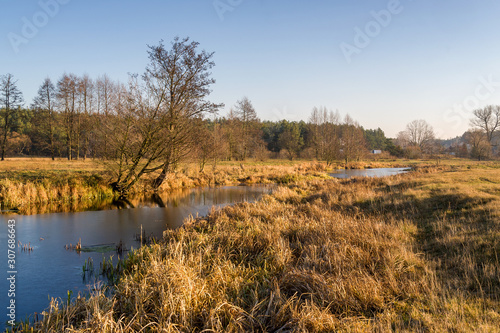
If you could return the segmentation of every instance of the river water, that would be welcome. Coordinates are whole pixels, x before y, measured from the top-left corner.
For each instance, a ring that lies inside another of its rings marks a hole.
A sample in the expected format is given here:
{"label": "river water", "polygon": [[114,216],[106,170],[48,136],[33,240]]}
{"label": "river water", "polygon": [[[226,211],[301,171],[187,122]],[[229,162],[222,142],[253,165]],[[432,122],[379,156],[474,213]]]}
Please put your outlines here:
{"label": "river water", "polygon": [[[7,259],[7,240],[8,220],[15,220],[16,243],[27,244],[32,247],[33,251],[24,251],[16,245],[15,256],[15,290],[16,320],[23,320],[29,317],[32,319],[35,312],[40,313],[47,308],[51,297],[67,299],[68,291],[72,291],[74,296],[81,292],[86,293],[94,285],[83,279],[82,267],[88,258],[92,258],[95,267],[99,268],[99,264],[103,258],[108,258],[112,255],[117,258],[114,246],[121,241],[126,249],[139,248],[141,228],[146,236],[161,238],[164,230],[168,228],[178,228],[189,215],[206,215],[212,206],[219,207],[229,204],[246,201],[256,201],[263,193],[270,193],[272,186],[232,186],[212,188],[202,188],[187,190],[171,195],[159,198],[142,198],[110,205],[107,210],[72,213],[61,213],[30,215],[3,215],[2,233],[0,232],[2,278],[0,280],[0,317],[0,331],[9,319],[6,315],[11,297],[7,297],[9,288]],[[83,247],[108,244],[108,249],[101,247],[99,252],[79,252],[68,250],[64,247],[70,244],[74,245],[80,240]]]}
{"label": "river water", "polygon": [[405,173],[411,170],[411,168],[375,168],[373,169],[345,169],[347,170],[341,169],[336,171],[329,175],[336,178],[346,179],[354,177],[383,177],[388,176]]}

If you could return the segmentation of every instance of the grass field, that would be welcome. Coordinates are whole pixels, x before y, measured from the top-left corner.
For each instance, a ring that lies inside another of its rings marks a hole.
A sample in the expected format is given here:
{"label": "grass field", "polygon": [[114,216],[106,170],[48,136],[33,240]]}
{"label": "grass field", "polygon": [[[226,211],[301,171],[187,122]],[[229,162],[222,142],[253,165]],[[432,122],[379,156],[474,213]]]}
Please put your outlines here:
{"label": "grass field", "polygon": [[344,331],[349,332],[498,332],[500,325],[500,164],[459,161],[453,165],[417,166],[414,173],[379,179],[359,179],[347,180],[303,178],[280,187],[272,194],[255,203],[243,203],[212,212],[208,217],[190,221],[181,229],[165,232],[162,242],[136,251],[125,263],[126,269],[111,298],[98,290],[89,299],[79,298],[70,305],[55,301],[43,320],[32,327],[35,331],[110,332],[162,331],[169,332],[311,331],[318,332]]}

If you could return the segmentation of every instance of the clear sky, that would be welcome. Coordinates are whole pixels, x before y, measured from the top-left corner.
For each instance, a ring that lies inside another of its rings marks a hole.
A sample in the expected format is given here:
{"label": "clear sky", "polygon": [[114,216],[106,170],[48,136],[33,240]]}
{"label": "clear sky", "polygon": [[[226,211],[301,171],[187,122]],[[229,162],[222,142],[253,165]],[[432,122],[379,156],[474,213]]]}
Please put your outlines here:
{"label": "clear sky", "polygon": [[176,36],[190,38],[200,43],[201,48],[215,52],[213,76],[217,82],[213,87],[212,101],[226,103],[222,116],[243,96],[250,97],[261,119],[307,120],[313,106],[323,106],[350,115],[366,128],[382,128],[388,136],[394,136],[414,119],[425,119],[433,126],[439,137],[446,138],[462,134],[468,127],[472,109],[490,104],[500,104],[500,3],[496,0],[369,0],[316,0],[309,1],[287,0],[84,0],[0,0],[0,74],[13,73],[28,105],[46,76],[56,81],[63,73],[88,74],[94,78],[105,73],[115,80],[127,81],[127,73],[142,73],[147,63],[147,45],[155,45],[162,39],[168,44]]}

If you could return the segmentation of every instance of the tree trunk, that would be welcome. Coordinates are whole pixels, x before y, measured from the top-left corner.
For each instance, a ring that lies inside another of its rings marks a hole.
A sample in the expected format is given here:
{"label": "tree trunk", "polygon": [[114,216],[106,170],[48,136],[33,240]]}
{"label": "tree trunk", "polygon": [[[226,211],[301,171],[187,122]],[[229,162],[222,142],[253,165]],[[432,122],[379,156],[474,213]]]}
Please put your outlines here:
{"label": "tree trunk", "polygon": [[6,130],[5,131],[2,142],[2,148],[1,157],[1,161],[4,161],[5,156],[6,144],[7,135]]}
{"label": "tree trunk", "polygon": [[167,177],[167,176],[170,171],[170,161],[168,162],[166,162],[163,167],[161,172],[157,178],[153,181],[152,186],[155,191],[159,190],[158,189]]}
{"label": "tree trunk", "polygon": [[87,156],[88,150],[88,145],[89,143],[88,136],[85,137],[83,152],[83,160],[85,161]]}
{"label": "tree trunk", "polygon": [[4,127],[4,131],[2,141],[2,148],[1,157],[1,161],[4,161],[5,157],[5,152],[7,143],[7,139],[8,121],[9,116],[8,114],[8,110],[5,110],[6,115],[4,120],[5,122]]}
{"label": "tree trunk", "polygon": [[52,126],[51,124],[50,135],[50,145],[51,155],[53,162],[55,159],[55,153],[54,144],[53,131]]}
{"label": "tree trunk", "polygon": [[71,134],[68,134],[67,139],[67,148],[68,160],[72,160],[72,145]]}

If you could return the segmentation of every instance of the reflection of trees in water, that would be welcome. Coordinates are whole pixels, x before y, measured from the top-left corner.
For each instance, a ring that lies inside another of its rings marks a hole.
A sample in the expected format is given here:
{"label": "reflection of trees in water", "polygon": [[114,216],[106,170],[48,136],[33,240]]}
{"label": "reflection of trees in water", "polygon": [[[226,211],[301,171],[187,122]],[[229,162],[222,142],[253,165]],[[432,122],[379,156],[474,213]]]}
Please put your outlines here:
{"label": "reflection of trees in water", "polygon": [[109,209],[112,204],[114,200],[113,198],[95,198],[95,199],[78,202],[72,201],[61,203],[52,203],[38,204],[31,206],[23,208],[23,210],[18,212],[24,215],[44,214],[51,213],[61,213],[74,212],[93,211]]}
{"label": "reflection of trees in water", "polygon": [[152,196],[152,200],[156,205],[157,203],[158,207],[165,208],[165,203],[164,203],[162,198],[156,193],[155,192]]}
{"label": "reflection of trees in water", "polygon": [[162,207],[160,208],[187,206],[200,206],[221,205],[243,201],[250,201],[257,200],[264,193],[269,193],[272,187],[268,186],[260,186],[239,187],[201,188],[180,190],[168,193],[158,193],[146,195],[137,195],[132,197],[116,199],[112,198],[107,198],[103,199],[99,198],[82,202],[69,202],[61,204],[50,203],[29,207],[20,213],[27,215],[61,212],[72,212],[93,211],[113,209],[125,209],[147,207]]}
{"label": "reflection of trees in water", "polygon": [[118,209],[122,209],[135,208],[134,204],[129,201],[126,197],[122,197],[113,201],[111,205],[113,208],[113,206],[117,208]]}

